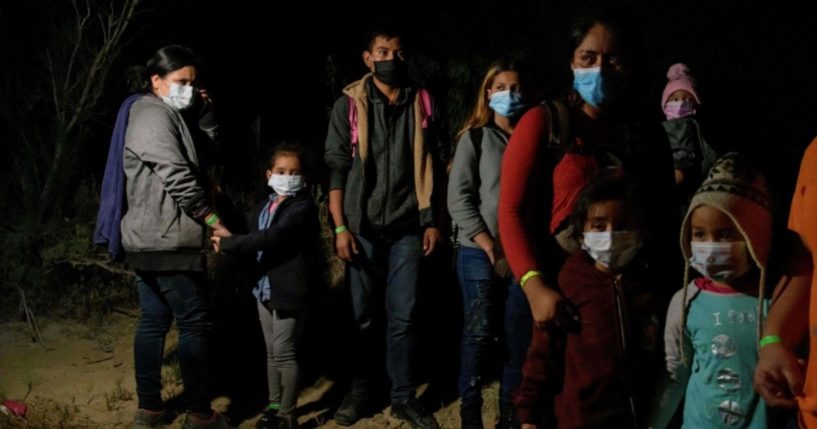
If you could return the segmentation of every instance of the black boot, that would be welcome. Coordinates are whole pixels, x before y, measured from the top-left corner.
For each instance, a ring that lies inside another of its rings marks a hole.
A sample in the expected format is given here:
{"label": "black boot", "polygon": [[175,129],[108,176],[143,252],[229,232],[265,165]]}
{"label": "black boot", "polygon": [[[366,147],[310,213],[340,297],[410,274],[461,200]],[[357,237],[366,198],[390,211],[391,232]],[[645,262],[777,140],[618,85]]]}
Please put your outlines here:
{"label": "black boot", "polygon": [[461,406],[460,412],[461,420],[461,429],[484,429],[483,425],[481,409],[476,407],[466,405],[465,407]]}
{"label": "black boot", "polygon": [[507,405],[501,405],[500,408],[499,417],[495,429],[518,429],[520,425],[517,418],[515,409],[511,403]]}
{"label": "black boot", "polygon": [[369,394],[368,389],[360,387],[354,387],[345,395],[340,405],[335,412],[334,419],[337,424],[344,426],[352,425],[363,417],[369,407]]}

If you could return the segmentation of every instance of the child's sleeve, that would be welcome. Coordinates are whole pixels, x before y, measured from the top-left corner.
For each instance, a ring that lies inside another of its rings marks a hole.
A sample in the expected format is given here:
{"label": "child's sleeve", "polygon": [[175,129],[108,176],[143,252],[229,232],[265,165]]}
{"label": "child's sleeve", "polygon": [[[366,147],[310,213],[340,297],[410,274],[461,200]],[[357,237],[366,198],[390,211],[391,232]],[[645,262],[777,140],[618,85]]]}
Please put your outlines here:
{"label": "child's sleeve", "polygon": [[562,360],[555,357],[564,355],[563,348],[559,346],[558,338],[553,337],[547,332],[534,327],[531,342],[523,368],[523,378],[517,394],[514,399],[514,404],[517,410],[520,423],[536,424],[541,420],[542,414],[548,412],[552,405],[552,380],[561,369],[559,363]]}
{"label": "child's sleeve", "polygon": [[303,200],[294,203],[287,208],[286,212],[281,214],[281,218],[268,228],[246,234],[234,235],[221,239],[221,251],[228,254],[233,253],[241,253],[275,249],[276,251],[288,248],[297,248],[298,240],[305,236],[305,230],[310,224],[310,220],[316,216],[314,204],[307,200]]}
{"label": "child's sleeve", "polygon": [[666,372],[658,384],[657,391],[649,419],[649,428],[654,429],[665,429],[673,417],[685,393],[690,373],[690,367],[693,351],[689,337],[684,334],[683,317],[685,306],[683,302],[683,291],[678,291],[673,298],[668,309],[664,336],[666,360]]}

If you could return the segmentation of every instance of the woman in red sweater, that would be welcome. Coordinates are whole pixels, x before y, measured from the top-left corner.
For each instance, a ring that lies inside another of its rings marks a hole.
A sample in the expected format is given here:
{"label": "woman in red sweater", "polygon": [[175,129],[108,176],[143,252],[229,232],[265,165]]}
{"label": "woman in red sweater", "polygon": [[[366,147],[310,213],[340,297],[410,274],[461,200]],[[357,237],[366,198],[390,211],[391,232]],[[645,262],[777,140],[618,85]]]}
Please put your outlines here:
{"label": "woman in red sweater", "polygon": [[[535,324],[540,328],[563,325],[573,318],[558,289],[556,275],[565,256],[578,251],[571,237],[572,229],[566,221],[582,188],[599,172],[613,168],[623,169],[634,178],[641,188],[637,192],[649,195],[650,204],[643,210],[648,221],[661,221],[662,231],[674,230],[665,226],[677,222],[669,204],[660,204],[670,199],[673,191],[672,160],[665,134],[656,123],[647,125],[638,120],[633,107],[635,82],[629,54],[631,44],[624,26],[611,16],[600,13],[583,17],[576,22],[571,30],[569,63],[573,76],[573,90],[562,100],[550,101],[528,111],[520,120],[511,138],[503,160],[499,208],[499,228],[509,264],[528,298]],[[657,249],[674,249],[671,237],[652,237]],[[655,261],[675,261],[665,251]],[[666,266],[655,266],[665,271],[663,278],[667,281]],[[656,238],[668,245],[655,244]]]}

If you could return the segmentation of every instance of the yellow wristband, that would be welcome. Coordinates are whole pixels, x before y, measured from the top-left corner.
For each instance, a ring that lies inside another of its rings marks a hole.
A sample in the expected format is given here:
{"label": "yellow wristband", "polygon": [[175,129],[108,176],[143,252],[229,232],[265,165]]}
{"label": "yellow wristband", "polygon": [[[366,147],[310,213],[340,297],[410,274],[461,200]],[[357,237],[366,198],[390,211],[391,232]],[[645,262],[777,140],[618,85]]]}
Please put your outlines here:
{"label": "yellow wristband", "polygon": [[528,280],[529,280],[534,277],[543,275],[540,271],[534,270],[530,270],[522,276],[519,282],[520,283],[520,287],[524,288],[524,287]]}
{"label": "yellow wristband", "polygon": [[342,233],[348,230],[346,226],[344,225],[339,225],[341,226],[337,226],[334,230],[335,235]]}

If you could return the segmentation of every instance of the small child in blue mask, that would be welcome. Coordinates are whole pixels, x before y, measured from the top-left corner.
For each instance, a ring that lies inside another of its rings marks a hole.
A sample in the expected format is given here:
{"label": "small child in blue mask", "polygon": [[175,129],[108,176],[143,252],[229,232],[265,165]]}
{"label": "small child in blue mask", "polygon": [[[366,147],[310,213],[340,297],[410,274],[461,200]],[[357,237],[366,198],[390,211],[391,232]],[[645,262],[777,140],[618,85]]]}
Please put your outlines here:
{"label": "small child in blue mask", "polygon": [[716,162],[702,186],[693,197],[681,230],[682,252],[687,261],[687,274],[691,266],[699,275],[675,294],[668,309],[665,331],[665,344],[667,377],[658,393],[650,420],[650,428],[663,429],[669,424],[680,402],[684,399],[683,428],[742,428],[763,429],[767,427],[766,404],[753,389],[753,377],[760,347],[780,340],[774,336],[759,338],[768,302],[765,291],[766,273],[772,241],[772,214],[764,177],[749,167],[736,153],[729,153]]}
{"label": "small child in blue mask", "polygon": [[258,311],[267,349],[267,373],[269,392],[269,403],[256,427],[260,429],[298,428],[294,413],[297,401],[298,365],[296,358],[296,344],[303,327],[310,294],[320,269],[316,250],[320,248],[320,229],[317,209],[306,184],[302,151],[298,145],[281,144],[275,148],[269,160],[266,178],[273,191],[256,209],[251,219],[251,233],[227,236],[215,236],[211,238],[216,250],[226,253],[243,253],[253,255],[257,262],[257,283],[253,291],[258,301]]}
{"label": "small child in blue mask", "polygon": [[669,68],[667,75],[668,80],[662,95],[661,106],[667,120],[663,124],[672,150],[675,167],[676,186],[681,190],[684,205],[701,183],[717,157],[717,153],[704,140],[699,121],[696,119],[697,111],[701,103],[697,89],[696,82],[690,74],[689,68],[684,63],[676,63]]}

